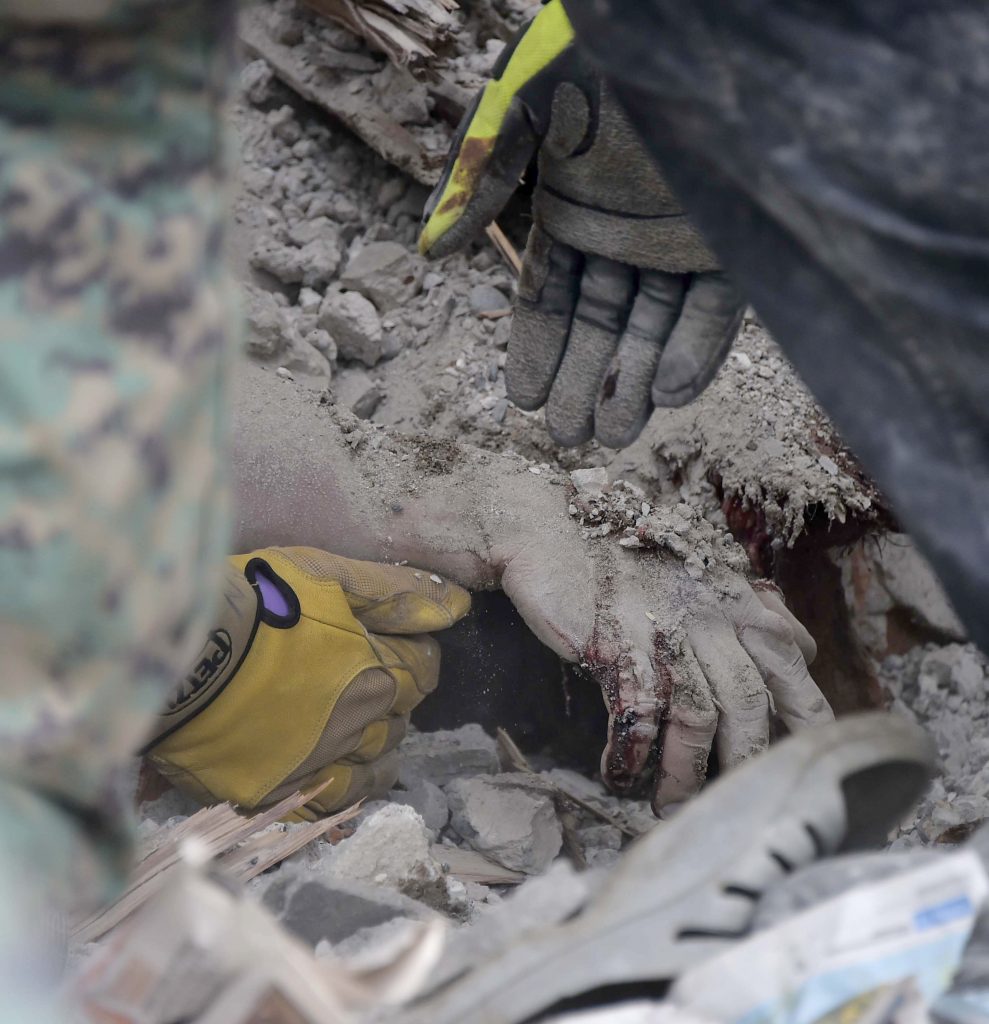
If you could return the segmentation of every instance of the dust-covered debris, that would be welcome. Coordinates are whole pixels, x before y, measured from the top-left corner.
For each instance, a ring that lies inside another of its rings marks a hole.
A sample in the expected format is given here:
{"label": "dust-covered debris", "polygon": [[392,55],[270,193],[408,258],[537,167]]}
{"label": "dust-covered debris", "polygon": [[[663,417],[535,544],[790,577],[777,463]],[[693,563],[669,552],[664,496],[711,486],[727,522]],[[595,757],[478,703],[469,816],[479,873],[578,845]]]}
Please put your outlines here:
{"label": "dust-covered debris", "polygon": [[868,536],[850,548],[831,551],[831,558],[839,568],[857,642],[875,661],[882,661],[888,653],[925,641],[965,641],[965,631],[932,569],[908,536],[896,532],[879,536]]}
{"label": "dust-covered debris", "polygon": [[288,930],[314,947],[324,941],[337,945],[359,931],[397,920],[427,920],[431,913],[423,904],[390,888],[332,876],[327,871],[314,871],[301,862],[289,865],[272,877],[263,891],[262,902]]}
{"label": "dust-covered debris", "polygon": [[717,510],[727,499],[758,509],[765,518],[765,527],[783,542],[790,545],[805,528],[807,515],[821,514],[843,523],[850,515],[869,521],[880,515],[879,496],[774,342],[758,323],[749,320],[741,332],[732,353],[710,387],[696,401],[680,409],[656,410],[643,439],[651,448],[667,478],[675,481],[681,496],[695,504],[706,504]]}
{"label": "dust-covered debris", "polygon": [[454,780],[446,789],[450,804],[451,828],[474,848],[507,868],[532,874],[544,871],[560,852],[563,839],[561,826],[551,797],[530,787],[526,776],[521,775],[514,779],[507,775],[491,778],[479,777]]}
{"label": "dust-covered debris", "polygon": [[443,872],[441,865],[433,856],[430,848],[432,838],[422,819],[413,808],[402,804],[392,804],[384,807],[364,820],[350,839],[338,846],[328,867],[336,877],[389,887],[456,918],[466,917],[470,908],[464,885]]}
{"label": "dust-covered debris", "polygon": [[884,660],[879,678],[892,696],[894,709],[915,719],[932,734],[942,758],[942,775],[936,780],[909,822],[904,825],[893,848],[964,838],[976,826],[989,818],[989,659],[971,644],[926,645]]}
{"label": "dust-covered debris", "polygon": [[570,476],[574,491],[569,508],[571,516],[579,520],[586,538],[615,536],[622,548],[656,550],[669,553],[681,560],[690,576],[697,581],[723,565],[744,575],[749,569],[748,557],[730,532],[711,523],[698,508],[682,502],[672,506],[652,506],[642,489],[622,479],[609,484],[606,469],[599,468],[574,471]]}
{"label": "dust-covered debris", "polygon": [[500,770],[496,741],[477,724],[467,724],[457,730],[443,730],[430,733],[411,731],[400,747],[400,765],[398,781],[407,790],[413,790],[424,780],[442,788],[453,781],[480,775],[494,775]]}
{"label": "dust-covered debris", "polygon": [[445,828],[449,821],[450,815],[449,802],[445,793],[435,784],[427,779],[423,778],[408,790],[395,790],[389,793],[389,800],[394,803],[409,805],[421,816],[425,825],[435,837]]}

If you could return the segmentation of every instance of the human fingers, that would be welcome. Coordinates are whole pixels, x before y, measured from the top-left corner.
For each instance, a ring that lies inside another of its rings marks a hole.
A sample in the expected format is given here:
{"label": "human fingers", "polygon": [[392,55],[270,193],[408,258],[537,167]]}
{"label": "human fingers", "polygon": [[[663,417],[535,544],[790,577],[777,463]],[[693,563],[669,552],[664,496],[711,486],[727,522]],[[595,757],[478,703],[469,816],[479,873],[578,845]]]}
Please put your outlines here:
{"label": "human fingers", "polygon": [[557,443],[569,446],[579,445],[591,439],[594,433],[594,413],[598,395],[627,316],[635,284],[635,270],[631,267],[600,256],[588,256],[585,261],[578,299],[565,352],[547,401],[546,420],[550,434]]}
{"label": "human fingers", "polygon": [[783,617],[790,627],[795,641],[800,649],[808,665],[813,664],[817,654],[817,647],[816,642],[803,624],[787,607],[781,594],[772,584],[762,585],[757,584],[752,585],[755,595],[767,610]]}
{"label": "human fingers", "polygon": [[731,768],[769,746],[770,710],[766,685],[756,666],[742,647],[726,619],[720,627],[706,626],[691,633],[694,652],[718,708],[716,747],[719,765],[723,768]]}
{"label": "human fingers", "polygon": [[750,589],[736,600],[732,621],[739,640],[767,684],[777,712],[791,731],[804,727],[834,720],[833,712],[811,676],[803,655],[787,620],[782,616],[766,609]]}
{"label": "human fingers", "polygon": [[659,407],[676,407],[684,405],[695,399],[712,380],[725,358],[737,334],[744,310],[744,304],[730,280],[720,270],[694,275],[685,295],[682,309],[659,361],[652,388],[653,403]]}
{"label": "human fingers", "polygon": [[674,665],[667,669],[674,675],[668,719],[663,732],[659,760],[656,771],[652,802],[654,812],[661,817],[665,808],[686,801],[699,791],[707,774],[708,763],[719,720],[718,710],[711,696],[708,683],[689,644]]}
{"label": "human fingers", "polygon": [[545,404],[565,350],[578,297],[582,256],[576,249],[555,241],[536,224],[530,233],[509,340],[506,367],[506,390],[509,400],[521,409],[534,410]]}
{"label": "human fingers", "polygon": [[686,276],[656,271],[640,271],[638,289],[627,324],[606,374],[597,402],[595,417],[595,436],[600,443],[612,448],[622,448],[632,443],[644,427],[653,409],[651,391],[664,346],[677,320],[686,288]]}

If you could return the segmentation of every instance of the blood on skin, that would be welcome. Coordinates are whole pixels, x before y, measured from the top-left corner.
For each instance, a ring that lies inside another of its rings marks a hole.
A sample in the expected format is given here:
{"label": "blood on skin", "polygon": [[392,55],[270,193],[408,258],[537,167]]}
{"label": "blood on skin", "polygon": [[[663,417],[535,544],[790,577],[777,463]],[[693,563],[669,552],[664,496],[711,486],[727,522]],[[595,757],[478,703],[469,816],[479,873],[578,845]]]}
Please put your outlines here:
{"label": "blood on skin", "polygon": [[[627,794],[640,787],[645,780],[641,769],[648,764],[652,743],[651,737],[644,737],[639,727],[641,714],[633,707],[623,705],[623,699],[629,692],[629,682],[634,679],[632,661],[628,650],[610,648],[601,642],[598,625],[582,657],[582,664],[590,671],[601,687],[610,714],[609,737],[603,768],[605,780],[613,791]],[[643,750],[644,744],[651,748]]]}

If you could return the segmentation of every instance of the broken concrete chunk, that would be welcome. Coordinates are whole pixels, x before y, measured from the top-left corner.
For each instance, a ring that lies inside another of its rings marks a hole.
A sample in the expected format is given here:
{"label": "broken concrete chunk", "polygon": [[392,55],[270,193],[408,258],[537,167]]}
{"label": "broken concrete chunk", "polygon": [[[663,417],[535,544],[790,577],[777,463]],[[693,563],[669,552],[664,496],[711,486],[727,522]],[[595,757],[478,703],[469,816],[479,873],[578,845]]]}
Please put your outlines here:
{"label": "broken concrete chunk", "polygon": [[301,218],[289,227],[288,236],[292,242],[298,246],[303,247],[313,241],[320,240],[331,242],[335,247],[339,247],[339,240],[340,230],[338,225],[325,216]]}
{"label": "broken concrete chunk", "polygon": [[511,303],[507,296],[497,288],[486,284],[478,284],[473,287],[469,294],[469,305],[471,312],[477,315],[502,311],[511,308]]}
{"label": "broken concrete chunk", "polygon": [[362,821],[354,835],[337,845],[329,868],[335,876],[391,888],[453,917],[464,918],[469,910],[469,903],[463,883],[448,877],[431,853],[432,838],[421,817],[410,806],[389,803]]}
{"label": "broken concrete chunk", "polygon": [[303,246],[299,252],[302,265],[302,275],[301,280],[304,286],[314,289],[324,289],[334,278],[340,266],[341,254],[337,244],[330,238],[317,238]]}
{"label": "broken concrete chunk", "polygon": [[534,791],[496,784],[495,780],[482,777],[459,779],[447,785],[451,814],[451,827],[475,849],[508,868],[530,874],[542,872],[550,865],[559,852],[562,844],[562,832],[551,798]]}
{"label": "broken concrete chunk", "polygon": [[419,293],[425,273],[425,262],[399,243],[390,241],[376,241],[366,245],[351,258],[341,279],[342,286],[357,292],[370,299],[383,314],[401,307]]}
{"label": "broken concrete chunk", "polygon": [[370,419],[385,396],[379,387],[375,384],[371,384],[351,405],[351,411],[361,419]]}
{"label": "broken concrete chunk", "polygon": [[252,267],[270,274],[284,284],[296,284],[301,282],[303,277],[303,268],[299,249],[293,246],[288,246],[268,239],[256,246],[250,256],[250,262]]}
{"label": "broken concrete chunk", "polygon": [[248,354],[258,359],[267,360],[274,359],[288,348],[290,334],[290,327],[286,315],[278,305],[271,293],[248,287],[246,291],[246,346]]}
{"label": "broken concrete chunk", "polygon": [[618,828],[605,824],[588,826],[578,830],[577,835],[583,847],[588,851],[595,849],[615,851],[620,851],[622,844],[622,835]]}
{"label": "broken concrete chunk", "polygon": [[297,304],[304,314],[317,314],[322,301],[322,295],[315,290],[304,286],[300,291]]}
{"label": "broken concrete chunk", "polygon": [[290,931],[314,947],[321,941],[328,941],[335,945],[361,930],[398,919],[423,920],[430,916],[428,909],[413,900],[389,889],[348,880],[328,878],[323,872],[318,874],[305,870],[285,871],[284,867],[279,876],[265,891],[262,901]]}
{"label": "broken concrete chunk", "polygon": [[389,61],[380,72],[369,79],[372,92],[379,106],[401,124],[427,125],[431,120],[431,104],[427,90],[424,84],[416,79],[406,68],[400,68]]}
{"label": "broken concrete chunk", "polygon": [[606,468],[602,467],[573,470],[570,474],[570,479],[578,494],[585,496],[594,496],[602,493],[608,488],[608,477]]}
{"label": "broken concrete chunk", "polygon": [[240,79],[241,89],[251,103],[261,105],[269,101],[272,96],[272,83],[274,79],[274,74],[269,64],[264,59],[257,59],[247,64],[241,72]]}
{"label": "broken concrete chunk", "polygon": [[478,724],[468,724],[456,730],[445,730],[428,733],[414,732],[406,737],[399,750],[400,758],[399,782],[407,790],[413,790],[423,779],[443,788],[454,779],[493,774],[500,770],[496,742]]}
{"label": "broken concrete chunk", "polygon": [[339,354],[345,358],[357,360],[368,366],[375,366],[382,358],[383,334],[380,316],[372,303],[362,295],[353,291],[343,292],[332,290],[326,294],[319,311],[319,326],[329,332],[337,344]]}
{"label": "broken concrete chunk", "polygon": [[421,816],[424,822],[434,835],[439,833],[448,823],[450,814],[447,797],[439,787],[424,778],[410,790],[394,790],[388,796],[392,802],[410,806]]}
{"label": "broken concrete chunk", "polygon": [[387,210],[405,194],[407,187],[407,179],[403,176],[396,174],[383,182],[377,191],[376,202],[380,210]]}

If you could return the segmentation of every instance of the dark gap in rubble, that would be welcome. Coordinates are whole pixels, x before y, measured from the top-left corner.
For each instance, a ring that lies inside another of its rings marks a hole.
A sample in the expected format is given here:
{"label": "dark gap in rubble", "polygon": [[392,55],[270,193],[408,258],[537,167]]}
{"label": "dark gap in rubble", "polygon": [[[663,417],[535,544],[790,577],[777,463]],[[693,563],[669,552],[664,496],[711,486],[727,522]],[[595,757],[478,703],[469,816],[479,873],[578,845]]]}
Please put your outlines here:
{"label": "dark gap in rubble", "polygon": [[491,734],[499,727],[506,729],[526,753],[549,752],[557,764],[593,775],[598,770],[603,737],[607,731],[607,713],[597,683],[565,663],[530,631],[510,601],[501,591],[475,593],[471,613],[455,626],[436,635],[442,650],[440,680],[437,689],[413,714],[414,724],[423,731],[460,728],[466,720],[478,723]]}
{"label": "dark gap in rubble", "polygon": [[787,606],[809,631],[817,645],[817,657],[809,670],[837,715],[885,706],[886,702],[872,665],[857,641],[839,567],[829,555],[832,550],[851,546],[880,529],[896,529],[892,520],[878,525],[874,520],[862,521],[851,515],[844,523],[831,519],[820,505],[805,509],[803,530],[790,547],[773,534],[761,509],[734,496],[724,497],[720,482],[714,481],[732,535],[745,547],[755,572],[774,581],[786,596]]}

